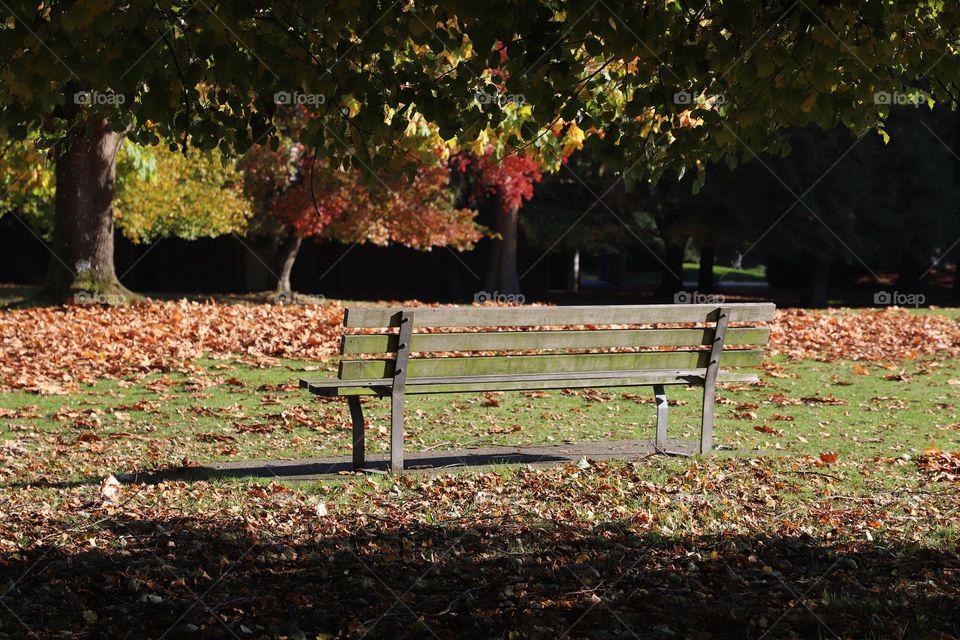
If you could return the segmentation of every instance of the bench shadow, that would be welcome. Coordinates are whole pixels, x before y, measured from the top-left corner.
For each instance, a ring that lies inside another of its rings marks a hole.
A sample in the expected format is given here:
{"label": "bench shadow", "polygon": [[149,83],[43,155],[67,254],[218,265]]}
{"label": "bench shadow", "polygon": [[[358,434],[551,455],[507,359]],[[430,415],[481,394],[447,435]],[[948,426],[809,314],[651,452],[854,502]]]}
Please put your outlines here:
{"label": "bench shadow", "polygon": [[[245,463],[228,463],[195,467],[180,467],[142,473],[129,473],[117,477],[121,482],[154,484],[170,480],[197,481],[227,478],[274,478],[296,480],[308,480],[321,479],[326,476],[334,476],[356,473],[350,460],[317,460],[313,461],[279,461],[271,462],[253,461]],[[452,452],[406,459],[405,471],[409,473],[423,473],[443,470],[503,465],[553,465],[571,461],[569,457],[518,452],[508,453],[460,453]],[[388,473],[389,461],[385,459],[369,459],[361,473]]]}
{"label": "bench shadow", "polygon": [[[425,474],[461,469],[465,470],[504,465],[556,466],[575,463],[582,458],[593,460],[635,460],[653,455],[690,456],[696,451],[696,442],[669,438],[667,450],[657,451],[651,440],[625,441],[583,442],[544,446],[535,445],[519,448],[453,450],[431,453],[413,453],[406,458],[405,472],[409,474]],[[259,460],[213,463],[150,470],[114,471],[116,478],[123,484],[156,484],[168,481],[196,482],[219,479],[282,479],[294,481],[317,481],[355,473],[387,474],[390,468],[387,458],[371,458],[361,472],[355,472],[349,457],[291,460]],[[0,484],[0,488],[11,489],[33,488],[64,489],[98,485],[109,472],[101,476],[89,476],[79,480],[65,480],[41,479]],[[723,453],[736,455],[744,452],[728,449]]]}

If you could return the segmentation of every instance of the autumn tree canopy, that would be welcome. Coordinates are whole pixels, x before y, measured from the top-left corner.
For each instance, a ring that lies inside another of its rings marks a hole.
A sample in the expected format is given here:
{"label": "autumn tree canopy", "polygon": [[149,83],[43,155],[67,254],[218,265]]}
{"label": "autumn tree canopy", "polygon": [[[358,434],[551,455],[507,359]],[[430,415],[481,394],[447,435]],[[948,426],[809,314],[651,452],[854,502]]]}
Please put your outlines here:
{"label": "autumn tree canopy", "polygon": [[555,128],[577,123],[586,134],[585,146],[608,167],[632,179],[658,175],[663,169],[702,170],[707,161],[739,162],[762,152],[787,152],[781,130],[813,123],[826,127],[842,124],[859,133],[882,126],[892,104],[905,100],[955,101],[960,65],[956,52],[960,5],[933,0],[839,0],[826,5],[775,0],[718,0],[698,6],[680,2],[499,0],[393,4],[385,2],[267,3],[247,0],[198,6],[186,0],[153,3],[10,1],[0,40],[0,127],[16,138],[41,130],[41,143],[56,150],[58,200],[48,289],[63,291],[83,280],[86,285],[116,286],[109,255],[116,152],[121,136],[139,144],[170,144],[242,153],[260,141],[276,145],[278,104],[304,104],[314,115],[297,137],[322,157],[360,170],[399,171],[430,160],[404,133],[415,116],[434,124],[441,139],[463,145],[482,144],[489,131],[500,133],[502,148],[559,155],[558,149],[537,145]]}

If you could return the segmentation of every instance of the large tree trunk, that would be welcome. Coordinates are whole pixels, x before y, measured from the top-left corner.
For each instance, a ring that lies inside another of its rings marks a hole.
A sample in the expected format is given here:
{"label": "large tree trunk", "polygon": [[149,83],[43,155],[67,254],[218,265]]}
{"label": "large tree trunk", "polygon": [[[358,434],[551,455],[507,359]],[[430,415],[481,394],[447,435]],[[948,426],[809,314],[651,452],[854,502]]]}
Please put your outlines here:
{"label": "large tree trunk", "polygon": [[132,294],[120,284],[115,272],[114,251],[113,201],[115,190],[116,156],[124,135],[112,131],[106,121],[91,124],[91,131],[64,143],[55,156],[55,197],[53,233],[50,262],[41,296],[60,302],[73,298],[78,301],[117,304],[127,301]]}
{"label": "large tree trunk", "polygon": [[291,278],[292,270],[302,243],[302,237],[293,231],[283,238],[279,245],[277,254],[278,258],[277,262],[279,271],[279,275],[276,289],[277,293],[288,294],[292,292],[291,283]]}
{"label": "large tree trunk", "polygon": [[715,249],[710,245],[705,247],[701,247],[698,277],[698,290],[702,292],[708,292],[712,291],[715,285],[714,275]]}
{"label": "large tree trunk", "polygon": [[513,207],[506,209],[497,205],[495,230],[500,237],[493,239],[486,278],[486,285],[488,294],[496,293],[506,295],[517,294],[521,293],[518,273],[517,256],[519,208]]}

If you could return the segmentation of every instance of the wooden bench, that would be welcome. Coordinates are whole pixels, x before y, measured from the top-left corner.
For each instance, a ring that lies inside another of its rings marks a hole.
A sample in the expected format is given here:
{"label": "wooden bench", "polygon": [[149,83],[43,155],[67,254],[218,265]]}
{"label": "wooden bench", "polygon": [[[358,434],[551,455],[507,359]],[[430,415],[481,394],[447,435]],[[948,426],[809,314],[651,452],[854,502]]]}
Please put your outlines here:
{"label": "wooden bench", "polygon": [[[365,466],[364,420],[360,400],[362,396],[391,397],[391,470],[403,471],[404,400],[407,395],[422,394],[607,387],[652,386],[656,398],[657,421],[655,446],[663,451],[667,443],[667,403],[665,386],[678,384],[704,387],[699,452],[711,451],[716,382],[755,382],[756,374],[730,371],[739,367],[760,365],[770,330],[752,325],[773,319],[775,306],[769,303],[608,306],[363,308],[347,309],[344,320],[345,329],[375,329],[375,333],[346,333],[342,338],[339,370],[336,380],[300,380],[300,386],[319,396],[347,396],[353,427],[353,465],[356,470]],[[697,328],[660,328],[656,325],[694,324]],[[606,325],[631,325],[627,328],[594,328]]]}

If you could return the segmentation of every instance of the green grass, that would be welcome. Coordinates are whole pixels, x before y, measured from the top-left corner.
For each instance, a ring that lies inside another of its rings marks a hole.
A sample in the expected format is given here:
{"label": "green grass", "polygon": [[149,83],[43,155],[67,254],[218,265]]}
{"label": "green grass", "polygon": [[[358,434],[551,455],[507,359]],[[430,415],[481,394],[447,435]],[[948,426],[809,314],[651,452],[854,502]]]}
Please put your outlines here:
{"label": "green grass", "polygon": [[[766,282],[766,269],[765,265],[759,265],[738,269],[718,264],[714,266],[714,278],[730,282]],[[699,273],[699,263],[684,262],[683,267],[683,279],[689,281],[689,280],[696,281]]]}
{"label": "green grass", "polygon": [[[257,368],[233,361],[201,361],[197,374],[152,375],[138,382],[101,382],[70,396],[41,396],[16,390],[0,394],[0,406],[14,413],[0,420],[0,439],[15,441],[50,458],[38,476],[73,482],[108,470],[116,475],[133,470],[125,467],[156,468],[179,464],[185,458],[193,462],[349,455],[350,423],[344,400],[316,398],[295,387],[298,377],[333,377],[333,362],[318,371],[312,363],[283,361],[277,367]],[[813,456],[829,450],[843,457],[914,456],[928,446],[960,449],[960,383],[960,360],[904,362],[892,369],[846,362],[775,362],[780,368],[762,376],[762,385],[721,388],[716,413],[716,442],[728,449]],[[616,389],[409,396],[406,406],[408,450],[646,438],[651,438],[655,421],[650,387]],[[695,439],[699,430],[700,390],[670,386],[670,436]],[[369,454],[388,453],[389,406],[385,399],[364,399]],[[111,458],[118,460],[105,470],[102,460]],[[70,456],[54,455],[65,447]]]}
{"label": "green grass", "polygon": [[[759,265],[738,269],[721,265],[714,265],[714,279],[722,283],[749,282],[766,282],[766,265]],[[633,287],[656,287],[662,276],[662,271],[644,271],[642,272],[632,272],[626,275],[626,285]],[[699,263],[684,262],[682,277],[685,282],[698,282]]]}

